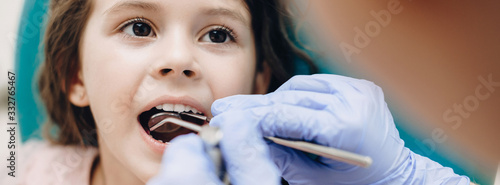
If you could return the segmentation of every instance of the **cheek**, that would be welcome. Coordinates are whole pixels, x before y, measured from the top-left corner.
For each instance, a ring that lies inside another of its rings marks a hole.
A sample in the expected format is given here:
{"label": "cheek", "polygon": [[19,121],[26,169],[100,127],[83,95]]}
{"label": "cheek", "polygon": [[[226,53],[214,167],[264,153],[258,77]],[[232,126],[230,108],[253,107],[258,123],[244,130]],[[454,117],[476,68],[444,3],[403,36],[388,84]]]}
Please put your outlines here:
{"label": "cheek", "polygon": [[112,102],[130,98],[126,98],[131,96],[131,92],[129,92],[134,83],[134,70],[130,69],[131,65],[120,65],[116,63],[124,62],[123,58],[119,55],[115,55],[115,52],[109,50],[105,53],[99,51],[99,47],[94,47],[88,52],[93,54],[87,58],[83,57],[83,70],[85,86],[89,97],[91,108],[97,112],[101,112],[97,109],[110,110],[115,110],[117,107],[111,107],[115,104]]}
{"label": "cheek", "polygon": [[[144,62],[152,59],[144,57],[151,56],[151,51],[144,49],[137,49],[125,47],[114,38],[110,38],[96,31],[95,32],[89,31],[84,36],[81,45],[81,57],[84,82],[89,98],[91,107],[94,112],[98,113],[102,111],[109,114],[109,112],[124,114],[120,112],[129,105],[141,82],[148,70],[148,66]],[[86,30],[97,30],[92,23]]]}
{"label": "cheek", "polygon": [[[132,100],[137,89],[136,87],[139,86],[142,74],[146,71],[145,66],[140,61],[138,56],[132,56],[133,52],[126,52],[118,46],[110,39],[104,39],[98,34],[90,33],[85,36],[81,46],[81,57],[84,83],[90,103],[90,106],[98,127],[109,127],[109,124],[100,124],[112,122],[123,124],[135,119],[131,113]],[[113,133],[129,132],[120,126],[115,126]]]}
{"label": "cheek", "polygon": [[252,55],[244,55],[242,56],[236,57],[222,61],[217,61],[218,65],[211,65],[211,67],[207,67],[205,71],[210,77],[208,78],[210,87],[214,98],[214,100],[233,95],[240,94],[248,94],[252,93],[255,75],[255,57]]}

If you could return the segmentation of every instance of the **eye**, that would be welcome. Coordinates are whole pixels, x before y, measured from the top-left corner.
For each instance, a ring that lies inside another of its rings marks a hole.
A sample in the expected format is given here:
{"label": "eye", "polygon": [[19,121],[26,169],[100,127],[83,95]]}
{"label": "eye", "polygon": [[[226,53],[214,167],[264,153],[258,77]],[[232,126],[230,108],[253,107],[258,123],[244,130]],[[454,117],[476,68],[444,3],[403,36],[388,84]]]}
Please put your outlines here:
{"label": "eye", "polygon": [[235,41],[235,37],[233,31],[226,27],[223,26],[219,27],[212,29],[205,34],[201,39],[201,41],[206,42],[221,43],[225,43],[231,41]]}
{"label": "eye", "polygon": [[153,29],[150,23],[146,20],[142,18],[135,18],[124,23],[121,30],[125,33],[131,36],[140,37],[151,37],[155,36]]}
{"label": "eye", "polygon": [[209,40],[215,43],[222,43],[226,42],[226,41],[228,38],[228,36],[226,32],[217,30],[213,30],[208,33],[208,37],[211,39]]}

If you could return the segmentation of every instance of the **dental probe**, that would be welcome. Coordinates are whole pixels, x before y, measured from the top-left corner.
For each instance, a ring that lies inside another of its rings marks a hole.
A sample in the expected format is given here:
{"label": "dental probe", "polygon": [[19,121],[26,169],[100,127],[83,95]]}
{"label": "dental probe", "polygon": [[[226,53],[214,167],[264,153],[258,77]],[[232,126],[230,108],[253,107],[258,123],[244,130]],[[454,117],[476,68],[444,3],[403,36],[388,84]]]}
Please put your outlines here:
{"label": "dental probe", "polygon": [[320,156],[351,164],[367,168],[372,164],[372,160],[370,156],[365,156],[350,152],[343,150],[338,149],[301,141],[292,141],[274,137],[264,137],[278,144],[299,150]]}
{"label": "dental probe", "polygon": [[[222,155],[219,146],[220,141],[222,138],[222,133],[219,129],[215,127],[211,127],[207,125],[203,126],[200,126],[190,122],[182,120],[179,116],[175,116],[170,113],[159,113],[152,116],[152,117],[161,116],[168,116],[150,128],[150,131],[154,131],[161,126],[167,123],[173,123],[179,126],[198,132],[200,137],[204,142],[204,147],[206,151],[210,157],[213,163],[216,170],[216,174],[223,183],[224,184],[229,185],[230,183],[229,175],[226,172],[224,163]],[[205,118],[201,120],[206,120]],[[195,117],[199,119],[199,117]]]}
{"label": "dental probe", "polygon": [[[263,137],[270,140],[275,143],[302,151],[324,157],[343,162],[367,168],[373,163],[371,157],[361,155],[343,150],[315,144],[302,141],[295,141],[287,140],[280,138],[268,136],[269,137]],[[170,117],[163,120],[150,128],[150,132],[151,131],[168,122],[173,123],[186,128],[200,133],[202,131],[202,127],[193,123],[182,120],[177,118]],[[208,122],[209,120],[207,117],[199,115],[188,113],[180,113],[200,119]],[[205,127],[209,126],[202,126]]]}

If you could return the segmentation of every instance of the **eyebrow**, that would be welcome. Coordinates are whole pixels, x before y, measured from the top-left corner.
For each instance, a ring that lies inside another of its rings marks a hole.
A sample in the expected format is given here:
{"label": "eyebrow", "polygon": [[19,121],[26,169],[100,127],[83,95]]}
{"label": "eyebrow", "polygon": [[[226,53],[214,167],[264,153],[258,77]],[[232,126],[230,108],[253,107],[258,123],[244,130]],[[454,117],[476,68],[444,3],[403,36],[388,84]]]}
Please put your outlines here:
{"label": "eyebrow", "polygon": [[[160,7],[158,4],[154,3],[145,2],[136,0],[132,0],[128,1],[123,1],[115,4],[110,8],[108,9],[103,13],[104,15],[130,9],[140,9],[148,11],[156,11],[154,12],[160,11]],[[212,9],[205,9],[202,13],[202,14],[212,16],[225,16],[240,22],[246,25],[247,21],[243,15],[235,11],[229,9],[223,8],[214,8]]]}
{"label": "eyebrow", "polygon": [[160,10],[160,6],[158,4],[154,3],[145,2],[133,0],[131,1],[123,1],[115,4],[110,8],[106,10],[103,14],[108,14],[118,12],[123,10],[132,9],[139,9],[149,11],[154,11],[156,12]]}
{"label": "eyebrow", "polygon": [[223,16],[228,17],[237,21],[239,21],[245,25],[246,25],[247,21],[243,15],[235,11],[229,9],[223,8],[215,8],[213,9],[207,9],[203,11],[202,10],[202,14],[212,16]]}

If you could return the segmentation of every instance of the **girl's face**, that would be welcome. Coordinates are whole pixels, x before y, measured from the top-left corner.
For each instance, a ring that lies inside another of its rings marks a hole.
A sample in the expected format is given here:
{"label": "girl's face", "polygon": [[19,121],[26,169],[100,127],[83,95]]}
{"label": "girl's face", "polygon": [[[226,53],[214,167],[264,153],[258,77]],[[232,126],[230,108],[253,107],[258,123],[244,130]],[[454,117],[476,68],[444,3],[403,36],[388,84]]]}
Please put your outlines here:
{"label": "girl's face", "polygon": [[236,94],[265,93],[269,80],[269,73],[257,72],[255,68],[256,63],[254,39],[251,27],[251,17],[243,0],[191,0],[187,1],[165,0],[98,0],[93,2],[93,8],[80,43],[81,69],[76,79],[72,81],[69,100],[77,106],[89,105],[96,122],[102,169],[107,180],[116,182],[124,180],[124,184],[143,183],[156,174],[160,167],[162,153],[166,145],[148,135],[138,119],[140,114],[157,108],[179,112],[191,110],[211,117],[210,107],[214,100]]}

